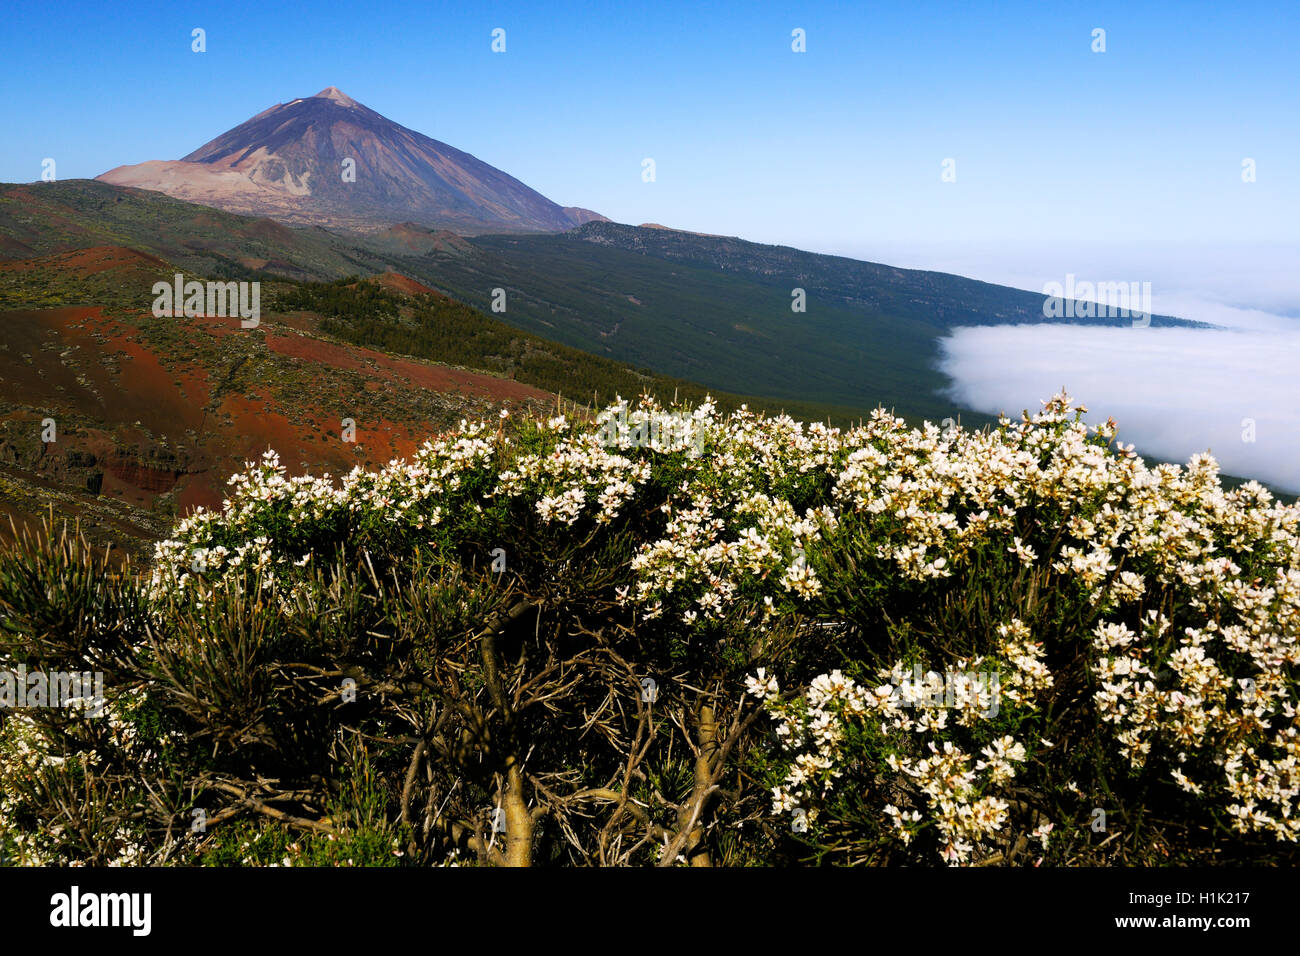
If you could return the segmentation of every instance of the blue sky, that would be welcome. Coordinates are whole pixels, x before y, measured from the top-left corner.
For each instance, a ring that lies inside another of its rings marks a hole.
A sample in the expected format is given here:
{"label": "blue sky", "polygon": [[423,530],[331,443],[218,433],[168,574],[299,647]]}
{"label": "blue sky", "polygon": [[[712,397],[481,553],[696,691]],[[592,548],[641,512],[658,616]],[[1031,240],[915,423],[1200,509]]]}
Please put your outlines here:
{"label": "blue sky", "polygon": [[[1097,239],[1297,240],[1300,227],[1300,4],[1146,3],[733,3],[565,4],[325,3],[10,4],[0,45],[0,181],[35,181],[44,157],[56,158],[59,178],[91,177],[120,164],[177,158],[263,109],[333,85],[393,120],[478,156],[563,204],[589,206],[620,222],[647,222],[827,250],[890,240]],[[190,52],[192,28],[206,29],[207,53]],[[1247,156],[1257,163],[1257,182],[1242,183],[1240,165]],[[791,30],[806,30],[807,53],[791,52]],[[491,52],[491,30],[506,29],[506,53]],[[1092,53],[1092,30],[1106,29],[1106,53]],[[956,160],[957,182],[940,182],[945,158]],[[641,162],[656,160],[657,181],[642,182]]]}

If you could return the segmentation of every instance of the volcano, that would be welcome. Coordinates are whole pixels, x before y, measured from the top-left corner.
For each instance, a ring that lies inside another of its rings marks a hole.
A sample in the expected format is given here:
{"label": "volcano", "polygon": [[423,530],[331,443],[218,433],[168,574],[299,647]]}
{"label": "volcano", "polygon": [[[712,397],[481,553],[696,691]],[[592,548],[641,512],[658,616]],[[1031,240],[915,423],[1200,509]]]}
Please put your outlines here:
{"label": "volcano", "polygon": [[103,182],[158,191],[176,198],[234,212],[268,217],[285,223],[369,232],[400,223],[410,222],[469,235],[494,232],[558,233],[603,217],[586,209],[560,206],[518,180],[471,155],[395,123],[331,86],[312,96],[273,106],[176,161],[153,161],[118,167],[96,177]]}

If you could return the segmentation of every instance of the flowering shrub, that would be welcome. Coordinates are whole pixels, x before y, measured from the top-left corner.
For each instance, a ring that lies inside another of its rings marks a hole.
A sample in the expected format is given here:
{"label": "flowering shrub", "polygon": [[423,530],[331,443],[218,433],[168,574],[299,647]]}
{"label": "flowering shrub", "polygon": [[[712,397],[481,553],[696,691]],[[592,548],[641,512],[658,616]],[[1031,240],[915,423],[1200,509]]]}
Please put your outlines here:
{"label": "flowering shrub", "polygon": [[[912,680],[903,661],[876,673],[877,686],[861,686],[838,670],[816,677],[801,696],[782,700],[776,680],[761,673],[749,682],[749,693],[764,700],[774,721],[785,776],[773,789],[772,812],[797,817],[802,827],[825,832],[828,848],[845,854],[845,860],[872,859],[872,851],[898,851],[932,828],[938,835],[924,841],[949,863],[969,862],[977,850],[987,855],[1000,831],[1006,831],[1011,802],[1001,794],[1030,755],[1022,738],[1033,740],[1031,746],[1047,743],[1034,736],[1037,703],[1053,681],[1023,623],[1014,621],[1000,629],[994,657],[955,661],[956,675],[947,689],[936,671]],[[1053,823],[1035,820],[1028,828],[1044,847]],[[1006,675],[994,683],[970,678],[978,673]]]}
{"label": "flowering shrub", "polygon": [[[111,650],[119,683],[142,701],[132,713],[162,765],[138,764],[150,786],[132,785],[130,747],[96,738],[122,787],[115,810],[150,860],[184,856],[176,822],[202,803],[211,819],[301,830],[312,840],[240,838],[269,852],[339,840],[338,781],[376,775],[347,846],[398,848],[400,862],[752,863],[759,862],[1081,863],[1293,858],[1298,827],[1295,700],[1300,609],[1299,510],[1253,482],[1225,489],[1209,456],[1150,468],[1062,394],[1037,413],[981,431],[913,427],[881,410],[850,430],[755,414],[618,402],[593,417],[471,423],[429,442],[410,460],[338,478],[289,477],[272,451],[234,478],[223,509],[188,516],[160,546],[129,612],[101,607],[95,621],[124,621],[85,645]],[[6,660],[87,651],[54,645],[35,591],[20,585],[45,558],[29,550],[2,558],[0,601]],[[67,749],[68,729],[49,720],[36,738],[11,717],[0,731],[0,759],[13,766],[19,738],[53,758]],[[50,801],[7,785],[0,813],[55,834]],[[61,860],[80,851],[57,834],[46,850]]]}
{"label": "flowering shrub", "polygon": [[[844,612],[860,621],[895,608],[897,594],[911,583],[938,612],[918,614],[885,630],[913,652],[942,655],[949,645],[1002,658],[1003,690],[1015,713],[1037,713],[1043,742],[1098,753],[1086,764],[1044,754],[1031,782],[997,763],[984,743],[1000,732],[995,721],[972,739],[953,740],[939,718],[902,721],[870,691],[834,680],[835,696],[816,693],[817,680],[797,703],[768,703],[774,715],[788,722],[792,712],[833,727],[882,719],[880,740],[857,739],[860,750],[843,752],[829,740],[813,755],[795,749],[792,777],[774,790],[779,811],[801,806],[813,796],[798,788],[800,760],[834,779],[840,760],[878,759],[915,781],[925,798],[907,811],[887,810],[899,840],[907,844],[924,819],[938,827],[940,855],[952,862],[993,858],[989,837],[1003,829],[1010,803],[984,786],[1015,782],[1040,796],[1031,832],[1045,848],[1052,821],[1068,818],[1073,836],[1089,832],[1087,809],[1156,817],[1177,805],[1160,789],[1170,783],[1196,798],[1189,809],[1204,825],[1294,843],[1297,835],[1296,693],[1297,635],[1297,507],[1277,502],[1256,482],[1225,491],[1209,456],[1195,457],[1185,470],[1167,464],[1148,470],[1129,448],[1110,452],[1111,424],[1089,431],[1065,396],[1057,396],[1037,416],[981,434],[911,430],[880,415],[856,438],[836,484],[836,529],[821,551],[827,594],[814,613]],[[1122,808],[1096,789],[1132,777],[1133,802]],[[1034,762],[1037,742],[1005,737],[1002,744],[1018,763]],[[898,747],[903,731],[939,735],[935,740]],[[999,615],[1008,615],[1018,644],[1006,645],[1006,628],[992,626]],[[1058,693],[1044,659],[1065,673]],[[891,567],[900,583],[882,589]],[[980,586],[985,608],[968,585]]]}

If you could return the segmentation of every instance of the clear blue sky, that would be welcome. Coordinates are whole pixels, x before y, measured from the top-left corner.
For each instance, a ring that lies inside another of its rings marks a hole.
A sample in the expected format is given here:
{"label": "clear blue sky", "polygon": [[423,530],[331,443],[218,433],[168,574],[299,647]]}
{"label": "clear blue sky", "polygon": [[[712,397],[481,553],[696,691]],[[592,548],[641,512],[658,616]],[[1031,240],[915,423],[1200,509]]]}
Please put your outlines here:
{"label": "clear blue sky", "polygon": [[[333,85],[393,120],[478,156],[563,204],[589,206],[621,222],[645,222],[821,248],[874,240],[1015,238],[1297,239],[1300,221],[1300,3],[1098,2],[709,3],[587,3],[182,2],[109,4],[6,4],[0,44],[0,181],[35,181],[44,157],[56,158],[59,179],[91,177],[120,164],[179,157],[263,109]],[[206,29],[207,53],[190,52],[192,28]],[[791,30],[806,30],[807,53],[791,52]],[[489,49],[494,27],[507,30],[504,55]],[[1241,182],[1241,161],[1257,161],[1258,182]],[[941,162],[956,159],[957,182],[940,182]],[[657,182],[641,182],[641,161],[656,159]],[[1090,50],[1095,27],[1106,29],[1106,53]]]}

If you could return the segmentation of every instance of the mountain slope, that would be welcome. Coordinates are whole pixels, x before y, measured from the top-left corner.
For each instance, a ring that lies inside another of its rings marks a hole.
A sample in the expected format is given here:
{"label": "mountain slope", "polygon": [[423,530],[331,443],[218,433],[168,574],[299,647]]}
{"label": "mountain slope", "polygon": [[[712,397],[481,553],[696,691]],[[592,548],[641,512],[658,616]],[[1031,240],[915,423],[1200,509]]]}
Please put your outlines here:
{"label": "mountain slope", "polygon": [[[866,316],[894,315],[909,318],[943,330],[966,325],[1043,323],[1043,295],[945,273],[901,268],[839,256],[809,252],[785,246],[763,244],[732,237],[698,234],[655,225],[638,227],[610,222],[586,224],[569,237],[603,247],[745,277],[784,290],[787,299],[793,287],[805,289],[809,315],[821,304],[849,305]],[[1074,320],[1089,325],[1132,325],[1130,318],[1096,318]],[[1154,316],[1152,326],[1195,325],[1169,316]]]}
{"label": "mountain slope", "polygon": [[[553,409],[558,397],[584,402],[650,392],[666,403],[675,397],[699,403],[708,390],[698,385],[653,374],[528,335],[396,272],[324,283],[299,283],[263,277],[262,322],[246,331],[235,317],[150,315],[152,285],[180,270],[173,262],[129,248],[102,245],[0,262],[0,539],[9,532],[9,519],[30,528],[52,503],[62,517],[82,519],[92,540],[137,554],[191,506],[219,504],[228,474],[273,447],[292,472],[344,472],[358,464],[369,468],[413,451],[420,441],[466,417],[493,416],[501,406]],[[718,407],[784,408],[800,418],[848,420],[854,411],[774,402],[713,392]],[[355,424],[354,442],[343,437],[348,419]]]}
{"label": "mountain slope", "polygon": [[[234,278],[318,280],[397,271],[522,331],[628,365],[738,395],[762,396],[790,410],[833,407],[856,416],[881,404],[913,419],[984,421],[944,396],[949,381],[937,369],[939,341],[953,326],[1043,322],[1043,295],[944,274],[903,269],[727,238],[595,221],[560,235],[486,235],[469,238],[406,221],[364,236],[339,236],[317,227],[296,229],[182,202],[155,193],[86,180],[0,187],[0,257],[21,258],[93,246],[128,245],[196,273]],[[147,307],[147,285],[121,289],[136,307]],[[808,299],[805,313],[791,311],[791,291],[803,287]],[[493,312],[494,289],[505,289],[505,312]],[[1122,319],[1075,319],[1077,323],[1114,324]],[[1155,315],[1153,327],[1181,322]]]}
{"label": "mountain slope", "polygon": [[[491,416],[502,406],[554,408],[555,395],[524,382],[483,371],[387,354],[328,335],[318,314],[268,312],[257,329],[242,330],[236,317],[155,317],[147,311],[151,282],[177,272],[175,265],[128,249],[106,246],[0,263],[0,539],[10,534],[9,519],[31,528],[52,505],[61,518],[81,518],[91,539],[139,555],[190,507],[220,505],[229,474],[273,447],[291,472],[343,473],[358,465],[371,468],[414,451],[423,440],[466,417]],[[385,276],[373,284],[395,300],[404,300],[399,277]],[[272,302],[287,283],[266,290]]]}
{"label": "mountain slope", "polygon": [[407,220],[463,232],[557,232],[601,217],[585,209],[561,207],[518,180],[464,152],[395,123],[330,86],[314,96],[271,107],[176,161],[155,161],[115,168],[97,178],[104,182],[159,191],[184,200],[292,223],[363,230]]}
{"label": "mountain slope", "polygon": [[21,259],[95,246],[122,246],[150,253],[190,272],[212,277],[255,278],[257,273],[270,273],[294,279],[328,279],[351,273],[383,271],[386,259],[319,228],[290,228],[265,218],[257,219],[174,199],[157,192],[116,186],[91,180],[68,180],[50,183],[0,185],[0,259]]}
{"label": "mountain slope", "polygon": [[[1042,295],[945,274],[904,269],[727,238],[608,223],[592,223],[565,234],[550,236],[481,236],[465,240],[472,252],[407,237],[408,254],[391,242],[386,250],[400,262],[399,269],[488,312],[496,289],[505,289],[505,310],[497,317],[519,328],[574,347],[728,391],[771,396],[778,399],[869,409],[881,404],[909,417],[976,419],[943,395],[950,382],[937,368],[939,339],[955,326],[1045,322]],[[792,311],[794,289],[805,290],[806,312]],[[1081,324],[1131,324],[1131,319],[1072,319]],[[1154,316],[1151,325],[1191,324],[1170,317]]]}

